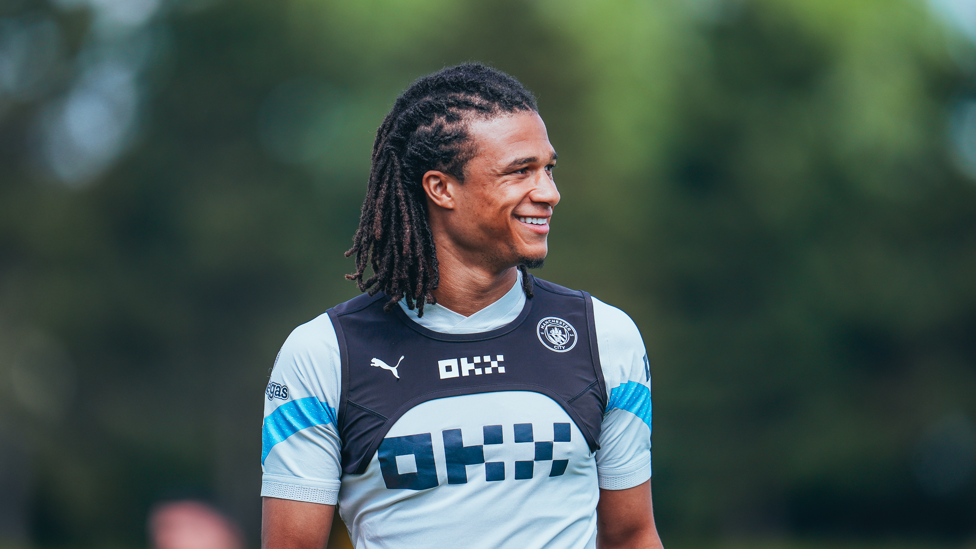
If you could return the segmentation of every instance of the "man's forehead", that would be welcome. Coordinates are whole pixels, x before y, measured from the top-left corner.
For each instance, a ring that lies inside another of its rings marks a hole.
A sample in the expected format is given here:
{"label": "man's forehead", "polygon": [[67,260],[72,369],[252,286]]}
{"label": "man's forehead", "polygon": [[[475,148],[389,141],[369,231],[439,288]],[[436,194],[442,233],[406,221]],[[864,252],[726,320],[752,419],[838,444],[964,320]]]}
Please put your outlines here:
{"label": "man's forehead", "polygon": [[555,160],[556,154],[549,141],[545,125],[538,113],[531,111],[500,115],[489,118],[477,118],[469,122],[468,132],[476,151],[475,156],[494,162],[511,163],[525,163]]}

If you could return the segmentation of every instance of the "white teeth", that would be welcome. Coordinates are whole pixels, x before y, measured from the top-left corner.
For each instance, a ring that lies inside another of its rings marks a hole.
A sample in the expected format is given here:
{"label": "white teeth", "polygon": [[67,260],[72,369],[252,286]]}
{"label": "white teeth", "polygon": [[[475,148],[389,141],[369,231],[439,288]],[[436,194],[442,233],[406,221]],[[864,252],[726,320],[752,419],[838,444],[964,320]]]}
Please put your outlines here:
{"label": "white teeth", "polygon": [[527,223],[539,225],[545,225],[548,219],[543,218],[519,217],[517,219],[522,222]]}

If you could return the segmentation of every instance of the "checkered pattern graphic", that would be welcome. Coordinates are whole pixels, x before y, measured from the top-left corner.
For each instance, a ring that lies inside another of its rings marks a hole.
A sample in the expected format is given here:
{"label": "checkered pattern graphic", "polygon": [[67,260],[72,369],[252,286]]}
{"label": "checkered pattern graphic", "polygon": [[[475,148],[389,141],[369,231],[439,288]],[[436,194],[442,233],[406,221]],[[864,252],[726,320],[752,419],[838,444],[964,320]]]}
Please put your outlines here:
{"label": "checkered pattern graphic", "polygon": [[[503,355],[496,355],[496,359],[492,360],[490,355],[476,356],[470,359],[464,358],[460,358],[460,367],[461,375],[466,376],[473,372],[475,375],[490,374],[494,372],[501,373],[505,373],[505,367],[499,364],[504,361]],[[484,368],[478,367],[479,364],[485,364]]]}
{"label": "checkered pattern graphic", "polygon": [[484,369],[484,374],[491,374],[493,370],[499,373],[505,373],[505,367],[499,364],[504,361],[503,355],[496,355],[495,361],[490,359],[492,358],[488,355],[485,355],[483,358],[484,363],[488,365]]}
{"label": "checkered pattern graphic", "polygon": [[[503,430],[502,425],[490,425],[483,427],[484,441],[484,445],[500,445],[504,443]],[[486,478],[487,481],[503,481],[505,478],[505,462],[485,462]]]}
{"label": "checkered pattern graphic", "polygon": [[533,478],[535,462],[552,461],[549,476],[554,477],[563,475],[567,469],[568,459],[553,460],[554,442],[571,442],[571,431],[569,423],[553,423],[554,441],[534,441],[533,425],[529,423],[514,425],[515,443],[534,443],[534,460],[515,461],[515,480],[521,480]]}

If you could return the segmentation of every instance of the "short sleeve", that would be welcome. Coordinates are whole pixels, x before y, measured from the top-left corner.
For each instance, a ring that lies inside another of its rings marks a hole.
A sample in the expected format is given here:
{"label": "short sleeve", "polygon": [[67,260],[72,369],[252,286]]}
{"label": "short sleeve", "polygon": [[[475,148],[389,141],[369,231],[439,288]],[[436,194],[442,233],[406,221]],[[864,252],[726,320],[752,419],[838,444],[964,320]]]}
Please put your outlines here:
{"label": "short sleeve", "polygon": [[624,312],[593,298],[594,320],[601,364],[606,382],[608,403],[604,415],[599,443],[601,447],[596,456],[600,489],[621,490],[640,485],[651,478],[651,428],[652,418],[650,369],[643,341],[635,324]]}
{"label": "short sleeve", "polygon": [[265,409],[262,436],[262,496],[334,505],[337,500],[341,474],[339,437],[336,422],[341,376],[339,348],[334,328],[327,313],[296,328],[285,341],[276,359],[265,394]]}

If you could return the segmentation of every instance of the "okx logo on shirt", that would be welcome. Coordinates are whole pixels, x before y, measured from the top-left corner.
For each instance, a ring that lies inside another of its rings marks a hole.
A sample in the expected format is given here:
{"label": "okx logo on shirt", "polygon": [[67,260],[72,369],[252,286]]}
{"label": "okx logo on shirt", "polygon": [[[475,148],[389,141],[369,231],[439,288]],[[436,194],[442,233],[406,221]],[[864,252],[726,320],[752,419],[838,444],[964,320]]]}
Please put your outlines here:
{"label": "okx logo on shirt", "polygon": [[[540,476],[557,477],[564,475],[570,459],[555,459],[561,443],[570,443],[572,438],[571,423],[553,423],[553,440],[535,440],[533,423],[518,423],[511,426],[485,425],[481,430],[483,444],[464,446],[462,429],[448,429],[436,434],[443,440],[443,455],[435,455],[432,432],[385,438],[378,448],[378,457],[386,488],[393,489],[424,490],[438,486],[437,467],[439,460],[447,470],[447,484],[467,484],[470,475],[484,475],[485,481],[524,480]],[[499,446],[504,450],[499,455],[511,456],[512,459],[486,461],[485,448]],[[483,467],[468,469],[471,465],[483,465]],[[523,459],[527,455],[533,459]]]}

